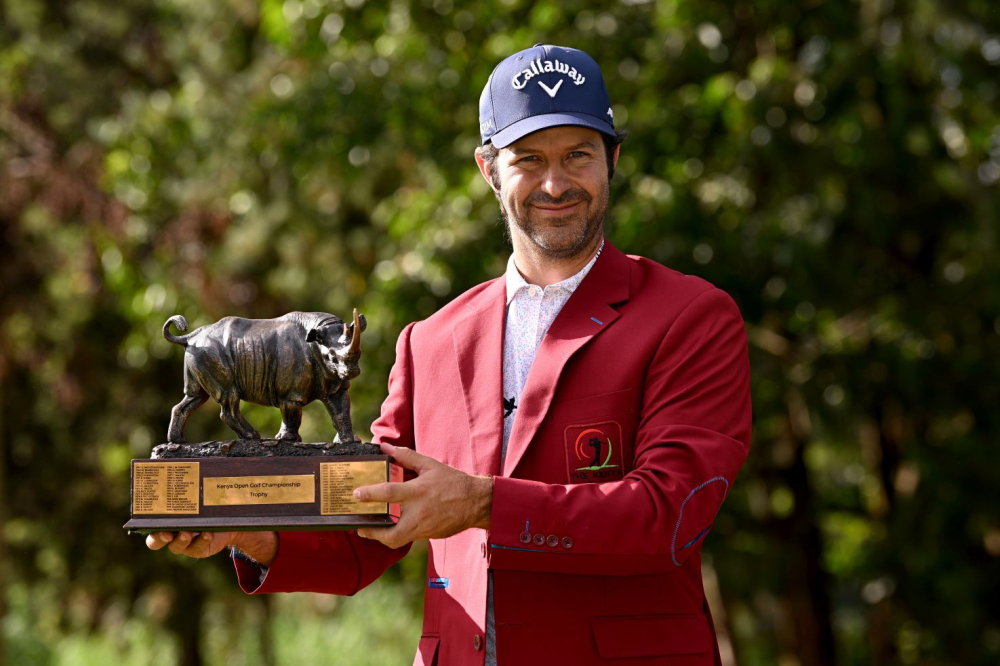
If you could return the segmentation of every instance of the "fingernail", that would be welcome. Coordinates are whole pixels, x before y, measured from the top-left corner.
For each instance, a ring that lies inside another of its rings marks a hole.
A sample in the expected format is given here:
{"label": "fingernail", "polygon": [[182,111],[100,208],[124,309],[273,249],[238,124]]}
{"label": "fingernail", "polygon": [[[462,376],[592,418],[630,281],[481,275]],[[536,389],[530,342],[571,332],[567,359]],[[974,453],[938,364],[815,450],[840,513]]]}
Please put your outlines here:
{"label": "fingernail", "polygon": [[353,491],[353,497],[357,500],[361,500],[362,498],[362,492],[359,490],[361,489],[357,489]]}

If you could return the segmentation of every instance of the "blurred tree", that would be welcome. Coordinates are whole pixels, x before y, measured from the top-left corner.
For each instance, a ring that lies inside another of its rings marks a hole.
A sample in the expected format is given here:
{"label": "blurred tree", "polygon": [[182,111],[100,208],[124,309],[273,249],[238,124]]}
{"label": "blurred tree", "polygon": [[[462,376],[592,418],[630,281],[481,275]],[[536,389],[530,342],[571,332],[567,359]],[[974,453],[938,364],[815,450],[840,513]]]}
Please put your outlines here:
{"label": "blurred tree", "polygon": [[[355,386],[355,421],[368,424],[377,413],[398,330],[501,270],[506,254],[494,199],[473,165],[479,92],[493,67],[504,55],[537,42],[572,44],[592,54],[606,71],[617,123],[631,131],[615,178],[609,236],[620,247],[708,279],[735,296],[747,318],[754,373],[755,446],[706,546],[706,565],[717,571],[735,654],[743,664],[994,664],[1000,659],[1000,510],[995,500],[1000,471],[993,462],[1000,425],[1000,254],[996,230],[1000,168],[1000,18],[988,0],[757,1],[503,2],[460,6],[450,0],[268,0],[219,3],[8,0],[0,4],[0,508],[0,567],[6,585],[8,660],[31,664],[53,659],[44,637],[107,628],[114,608],[164,624],[177,638],[177,659],[187,665],[206,661],[211,607],[237,622],[269,623],[263,600],[238,597],[225,562],[187,563],[151,554],[118,527],[126,519],[128,463],[160,440],[181,385],[179,357],[158,333],[166,317],[181,312],[196,326],[228,314],[271,317],[293,309],[367,313],[365,372]],[[418,614],[422,571],[412,564],[389,573]],[[190,437],[224,438],[226,429],[203,408],[192,418]],[[303,435],[329,438],[326,415],[309,409]],[[257,427],[278,429],[277,410],[248,409]],[[255,632],[263,664],[277,659],[266,632]],[[409,654],[417,635],[401,637],[400,654]]]}

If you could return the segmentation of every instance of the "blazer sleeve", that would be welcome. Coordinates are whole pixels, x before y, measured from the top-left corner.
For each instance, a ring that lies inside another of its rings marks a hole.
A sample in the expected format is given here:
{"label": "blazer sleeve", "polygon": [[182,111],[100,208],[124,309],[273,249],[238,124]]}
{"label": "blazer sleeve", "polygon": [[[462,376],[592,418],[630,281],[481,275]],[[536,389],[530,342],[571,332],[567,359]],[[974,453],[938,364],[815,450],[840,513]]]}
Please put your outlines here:
{"label": "blazer sleeve", "polygon": [[[562,485],[505,477],[495,478],[489,547],[491,568],[602,575],[629,575],[664,572],[679,566],[699,548],[748,453],[751,432],[750,375],[745,329],[738,308],[728,295],[714,287],[696,297],[670,325],[642,380],[643,402],[635,442],[634,467],[621,481]],[[557,546],[548,545],[548,535],[556,536]],[[535,545],[535,534],[544,536],[542,545]],[[532,534],[524,533],[528,523]]]}
{"label": "blazer sleeve", "polygon": [[[359,537],[352,531],[279,531],[278,553],[273,563],[266,569],[239,557],[233,557],[239,583],[244,591],[251,594],[304,591],[346,595],[352,595],[370,584],[408,552],[410,544],[393,550],[376,541]],[[396,361],[390,373],[388,398],[383,403],[380,417],[372,424],[373,440],[400,446],[413,446],[412,382],[409,339],[413,324],[409,324],[398,338]]]}

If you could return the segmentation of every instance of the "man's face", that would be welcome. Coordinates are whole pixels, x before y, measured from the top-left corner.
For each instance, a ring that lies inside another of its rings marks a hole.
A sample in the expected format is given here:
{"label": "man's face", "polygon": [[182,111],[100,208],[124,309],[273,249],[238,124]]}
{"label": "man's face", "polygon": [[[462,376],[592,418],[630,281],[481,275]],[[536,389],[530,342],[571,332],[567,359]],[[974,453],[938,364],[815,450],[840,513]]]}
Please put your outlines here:
{"label": "man's face", "polygon": [[[602,232],[607,210],[609,190],[607,161],[603,139],[597,131],[582,127],[564,126],[537,131],[500,150],[494,164],[499,180],[498,198],[514,245],[524,243],[543,256],[555,259],[574,258],[592,249]],[[493,182],[483,162],[477,158],[487,180]]]}

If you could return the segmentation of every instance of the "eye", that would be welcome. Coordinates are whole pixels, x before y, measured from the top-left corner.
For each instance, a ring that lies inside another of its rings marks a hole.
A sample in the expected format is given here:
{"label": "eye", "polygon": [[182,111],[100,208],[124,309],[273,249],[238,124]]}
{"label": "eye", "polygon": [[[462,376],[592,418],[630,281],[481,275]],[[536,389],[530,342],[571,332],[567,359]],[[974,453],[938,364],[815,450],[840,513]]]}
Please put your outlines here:
{"label": "eye", "polygon": [[538,156],[534,155],[528,155],[519,159],[518,159],[516,163],[521,164],[531,163],[539,161]]}
{"label": "eye", "polygon": [[590,157],[590,153],[580,150],[572,151],[569,155],[570,158],[585,158]]}

